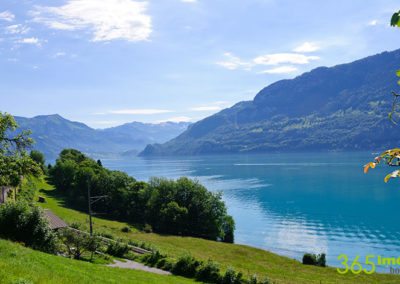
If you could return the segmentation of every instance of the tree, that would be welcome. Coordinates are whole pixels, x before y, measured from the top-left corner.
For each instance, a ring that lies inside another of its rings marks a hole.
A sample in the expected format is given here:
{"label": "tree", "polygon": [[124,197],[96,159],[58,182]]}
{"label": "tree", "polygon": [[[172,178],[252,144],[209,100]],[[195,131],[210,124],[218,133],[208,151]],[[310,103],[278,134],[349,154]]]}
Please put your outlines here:
{"label": "tree", "polygon": [[35,162],[41,167],[42,171],[45,171],[46,168],[45,163],[45,157],[43,153],[39,151],[35,150],[32,150],[29,155],[31,159]]}
{"label": "tree", "polygon": [[[93,255],[94,252],[99,248],[100,244],[98,237],[94,236],[90,236],[85,234],[81,232],[67,228],[60,231],[59,237],[62,242],[65,246],[67,250],[68,255],[73,258],[80,260],[84,252],[89,252]],[[71,227],[77,228],[79,227],[73,224]]]}
{"label": "tree", "polygon": [[0,186],[10,186],[14,187],[14,198],[16,198],[17,190],[21,183],[24,176],[39,176],[42,172],[40,166],[27,154],[26,150],[33,144],[33,140],[29,136],[31,131],[17,131],[18,126],[14,118],[9,114],[4,114],[0,112]]}

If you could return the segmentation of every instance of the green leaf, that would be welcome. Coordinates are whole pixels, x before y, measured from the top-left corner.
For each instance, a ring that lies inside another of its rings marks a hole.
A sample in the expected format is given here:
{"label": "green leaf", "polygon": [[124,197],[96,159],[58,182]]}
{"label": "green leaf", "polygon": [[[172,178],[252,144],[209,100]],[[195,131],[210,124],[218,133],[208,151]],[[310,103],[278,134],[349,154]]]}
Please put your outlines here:
{"label": "green leaf", "polygon": [[396,76],[400,77],[400,70],[397,70],[396,72]]}
{"label": "green leaf", "polygon": [[394,26],[398,26],[399,24],[400,16],[399,12],[397,12],[393,14],[391,18],[390,25],[394,27]]}

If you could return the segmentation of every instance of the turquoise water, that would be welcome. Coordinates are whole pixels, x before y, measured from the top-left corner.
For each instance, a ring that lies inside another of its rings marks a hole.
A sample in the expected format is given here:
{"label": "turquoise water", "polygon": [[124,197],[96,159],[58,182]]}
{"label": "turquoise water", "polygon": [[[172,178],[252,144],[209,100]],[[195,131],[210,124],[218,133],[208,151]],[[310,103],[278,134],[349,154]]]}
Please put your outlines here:
{"label": "turquoise water", "polygon": [[[344,253],[351,258],[359,254],[362,260],[369,254],[386,257],[400,257],[400,185],[397,179],[385,184],[382,178],[394,168],[382,166],[365,175],[362,166],[375,157],[370,153],[313,153],[311,154],[287,154],[235,155],[165,158],[137,158],[129,160],[103,160],[106,167],[125,171],[137,179],[146,181],[150,176],[161,176],[171,178],[177,178],[181,176],[188,176],[199,179],[206,187],[213,191],[222,191],[229,213],[234,217],[237,227],[235,235],[235,242],[265,249],[300,260],[304,253],[326,253],[329,266],[340,266],[337,256]],[[388,268],[380,267],[380,271],[388,271]]]}

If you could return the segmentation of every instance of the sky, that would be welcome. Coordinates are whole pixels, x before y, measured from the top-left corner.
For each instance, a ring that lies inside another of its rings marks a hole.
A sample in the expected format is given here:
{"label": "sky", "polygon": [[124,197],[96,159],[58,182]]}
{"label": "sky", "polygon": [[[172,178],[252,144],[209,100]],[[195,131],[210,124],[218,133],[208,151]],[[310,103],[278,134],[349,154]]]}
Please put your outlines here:
{"label": "sky", "polygon": [[261,89],[278,80],[292,78],[320,66],[333,66],[385,51],[400,48],[400,30],[388,26],[392,13],[400,9],[399,1],[338,0],[332,1],[308,0],[140,0],[0,0],[0,111],[27,117],[57,113],[68,119],[83,122],[94,128],[105,128],[135,121],[158,123],[165,121],[197,121],[243,100],[251,100]]}

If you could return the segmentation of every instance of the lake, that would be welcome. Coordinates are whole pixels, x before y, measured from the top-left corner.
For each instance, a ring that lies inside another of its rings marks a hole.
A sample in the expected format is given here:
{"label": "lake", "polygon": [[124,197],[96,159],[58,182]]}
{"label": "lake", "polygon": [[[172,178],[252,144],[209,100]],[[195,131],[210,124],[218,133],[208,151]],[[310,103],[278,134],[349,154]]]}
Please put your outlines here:
{"label": "lake", "polygon": [[[326,253],[328,266],[341,266],[336,256],[347,253],[350,259],[359,254],[362,263],[365,256],[370,254],[385,257],[400,257],[400,184],[397,179],[384,184],[383,177],[394,169],[384,165],[370,171],[366,176],[363,172],[363,165],[373,160],[374,155],[370,153],[296,153],[291,154],[224,155],[216,156],[145,158],[136,158],[128,160],[103,160],[103,164],[108,168],[122,170],[139,180],[147,181],[151,176],[159,176],[176,179],[181,176],[196,178],[211,191],[222,191],[229,212],[236,220],[235,242],[261,248],[300,260],[304,253]],[[387,268],[380,267],[379,271],[389,272]]]}

